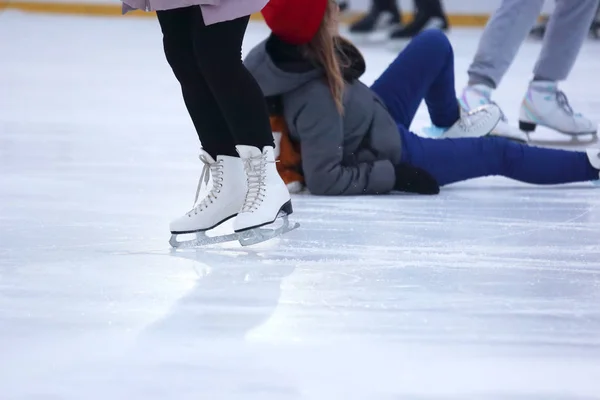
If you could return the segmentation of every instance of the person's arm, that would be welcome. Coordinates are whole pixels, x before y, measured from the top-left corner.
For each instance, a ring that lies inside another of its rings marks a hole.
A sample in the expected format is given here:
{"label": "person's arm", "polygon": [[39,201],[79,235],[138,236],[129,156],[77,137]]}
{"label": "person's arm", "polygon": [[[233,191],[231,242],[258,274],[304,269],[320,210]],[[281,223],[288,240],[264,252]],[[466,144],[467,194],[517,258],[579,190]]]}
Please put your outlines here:
{"label": "person's arm", "polygon": [[395,182],[395,168],[389,160],[379,160],[372,162],[364,162],[353,165],[343,165],[343,147],[344,139],[342,117],[339,113],[329,90],[323,85],[309,85],[301,96],[295,96],[296,99],[303,99],[303,103],[294,105],[294,114],[288,116],[288,123],[292,122],[293,128],[300,139],[303,171],[307,187],[312,194],[319,195],[342,195],[375,194],[387,193],[393,189]]}

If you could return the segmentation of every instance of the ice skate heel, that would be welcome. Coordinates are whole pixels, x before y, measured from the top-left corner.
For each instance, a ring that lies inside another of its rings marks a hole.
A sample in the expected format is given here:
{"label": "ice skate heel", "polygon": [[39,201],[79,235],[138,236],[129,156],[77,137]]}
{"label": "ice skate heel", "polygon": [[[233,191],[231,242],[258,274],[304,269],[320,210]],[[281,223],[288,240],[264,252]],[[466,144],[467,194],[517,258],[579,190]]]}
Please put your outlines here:
{"label": "ice skate heel", "polygon": [[519,120],[519,128],[526,136],[529,142],[531,139],[531,135],[535,130],[538,124],[530,122],[521,120]]}
{"label": "ice skate heel", "polygon": [[[251,227],[235,233],[239,234],[237,238],[242,246],[247,246],[257,244],[284,234],[298,228],[300,224],[296,222],[291,224],[289,220],[289,215],[293,213],[291,199],[282,206],[274,221],[269,222],[257,227]],[[277,224],[279,220],[282,223],[276,227],[270,225]]]}
{"label": "ice skate heel", "polygon": [[528,134],[535,131],[537,124],[534,123],[521,120],[519,122],[519,129],[524,132]]}
{"label": "ice skate heel", "polygon": [[293,212],[293,207],[291,201],[292,200],[290,200],[283,205],[280,211],[280,213],[284,213],[284,215],[291,215]]}

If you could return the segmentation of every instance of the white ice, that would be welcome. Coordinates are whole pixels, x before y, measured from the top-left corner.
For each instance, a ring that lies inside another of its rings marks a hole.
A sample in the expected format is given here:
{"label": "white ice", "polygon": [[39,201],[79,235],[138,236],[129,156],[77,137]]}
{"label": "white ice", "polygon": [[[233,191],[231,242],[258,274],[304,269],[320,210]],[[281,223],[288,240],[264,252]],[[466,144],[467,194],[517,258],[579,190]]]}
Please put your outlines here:
{"label": "white ice", "polygon": [[[338,198],[294,197],[295,215],[302,227],[281,239],[252,248],[231,245],[173,253],[168,249],[168,221],[190,208],[199,173],[198,144],[175,81],[163,57],[159,27],[154,20],[87,18],[31,15],[5,11],[0,18],[0,400],[212,399],[429,399],[600,399],[600,192],[589,183],[545,188],[524,185],[501,178],[487,178],[450,186],[437,197],[401,196]],[[562,84],[575,108],[600,121],[600,42],[587,42],[569,81]],[[495,97],[514,122],[540,43],[528,41]],[[481,29],[454,29],[450,35],[456,51],[457,90],[462,87]],[[371,82],[395,55],[377,47],[362,47],[369,66],[365,81]],[[253,22],[245,44],[245,52],[267,33],[265,26]],[[429,122],[422,108],[413,127],[417,132]]]}

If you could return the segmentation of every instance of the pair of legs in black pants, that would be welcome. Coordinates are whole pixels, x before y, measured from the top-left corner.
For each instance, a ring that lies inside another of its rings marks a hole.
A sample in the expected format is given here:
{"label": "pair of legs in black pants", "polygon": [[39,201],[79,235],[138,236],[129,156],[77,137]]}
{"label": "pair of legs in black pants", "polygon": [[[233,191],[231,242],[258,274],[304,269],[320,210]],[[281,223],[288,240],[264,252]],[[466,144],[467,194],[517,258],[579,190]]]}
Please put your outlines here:
{"label": "pair of legs in black pants", "polygon": [[218,155],[237,156],[235,145],[255,146],[262,150],[264,146],[274,146],[266,103],[260,87],[242,63],[241,49],[244,36],[250,16],[205,26],[200,6],[189,7],[157,12],[159,22],[162,30],[165,55],[176,77],[181,85],[184,100],[204,150],[214,158]]}

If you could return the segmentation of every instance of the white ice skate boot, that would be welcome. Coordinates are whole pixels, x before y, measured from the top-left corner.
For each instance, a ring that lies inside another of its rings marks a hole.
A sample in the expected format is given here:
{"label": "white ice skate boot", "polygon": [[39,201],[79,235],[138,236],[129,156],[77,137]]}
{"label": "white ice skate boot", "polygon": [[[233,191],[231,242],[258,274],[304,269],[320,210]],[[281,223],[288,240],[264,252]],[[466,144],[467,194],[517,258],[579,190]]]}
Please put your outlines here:
{"label": "white ice skate boot", "polygon": [[490,133],[498,123],[502,114],[501,110],[496,105],[488,104],[474,109],[468,112],[461,109],[460,113],[461,115],[459,120],[449,128],[441,128],[436,126],[425,128],[424,132],[427,136],[437,138],[471,138],[482,137],[490,134]]}
{"label": "white ice skate boot", "polygon": [[494,129],[499,122],[502,116],[502,113],[499,107],[493,104],[489,104],[475,108],[467,112],[461,111],[461,118],[443,134],[443,138],[470,138],[486,136]]}
{"label": "white ice skate boot", "polygon": [[519,121],[520,129],[526,132],[533,132],[538,124],[573,137],[584,135],[596,135],[597,131],[597,125],[580,114],[574,112],[569,104],[566,96],[562,91],[558,90],[556,82],[542,81],[532,81],[521,104]]}
{"label": "white ice skate boot", "polygon": [[[497,106],[496,103],[491,100],[492,89],[484,85],[479,84],[477,85],[467,86],[463,91],[459,100],[462,110],[469,111],[481,106],[492,104]],[[526,143],[528,139],[527,135],[509,124],[507,119],[500,109],[501,115],[500,120],[494,129],[489,134],[503,137],[520,142]]]}
{"label": "white ice skate boot", "polygon": [[[287,232],[298,227],[298,223],[290,227],[288,217],[293,211],[289,191],[276,169],[273,147],[267,146],[262,151],[257,147],[242,145],[237,145],[237,150],[244,164],[247,182],[247,191],[243,205],[234,222],[234,229],[242,245],[256,244]],[[283,219],[283,226],[276,229],[260,229],[274,222],[278,217]]]}
{"label": "white ice skate boot", "polygon": [[[233,234],[218,236],[207,236],[206,232],[218,226],[224,222],[236,216],[243,205],[247,189],[247,183],[242,160],[237,157],[218,155],[216,161],[206,152],[202,149],[200,159],[204,165],[196,193],[193,209],[181,217],[171,222],[170,227],[172,235],[170,243],[174,248],[198,246],[228,241],[237,240],[237,235]],[[199,195],[203,184],[208,185],[210,176],[212,179],[212,185],[205,197],[198,201]],[[196,239],[183,242],[177,242],[177,235],[196,233]]]}

